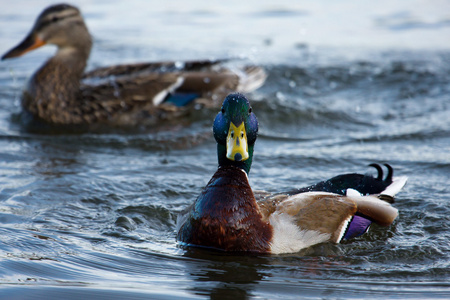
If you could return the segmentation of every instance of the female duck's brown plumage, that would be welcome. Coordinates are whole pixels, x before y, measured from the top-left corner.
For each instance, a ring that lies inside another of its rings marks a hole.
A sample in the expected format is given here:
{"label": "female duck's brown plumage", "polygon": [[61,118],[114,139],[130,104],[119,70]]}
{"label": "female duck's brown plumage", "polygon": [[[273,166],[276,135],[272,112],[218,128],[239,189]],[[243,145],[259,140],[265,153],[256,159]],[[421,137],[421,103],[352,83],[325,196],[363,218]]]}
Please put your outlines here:
{"label": "female duck's brown plumage", "polygon": [[116,66],[98,69],[83,75],[92,45],[92,40],[79,10],[75,7],[65,4],[58,4],[47,8],[39,15],[29,35],[17,46],[5,54],[2,59],[16,57],[46,44],[55,44],[58,48],[57,53],[44,64],[32,77],[24,93],[22,102],[23,108],[37,119],[53,125],[75,125],[104,124],[110,126],[152,125],[162,120],[175,118],[186,113],[193,107],[218,105],[215,100],[219,99],[232,90],[252,91],[262,85],[266,77],[265,73],[260,67],[248,66],[243,68],[239,75],[221,65],[222,61],[201,61],[181,63],[164,62]]}
{"label": "female duck's brown plumage", "polygon": [[[254,193],[249,185],[248,176],[252,162],[254,145],[257,136],[258,122],[247,99],[242,94],[230,94],[225,100],[214,122],[213,130],[217,145],[219,168],[194,203],[179,215],[177,222],[178,231],[177,240],[186,245],[205,247],[229,251],[265,253],[286,253],[295,252],[315,244],[328,241],[337,242],[364,234],[372,222],[385,226],[390,225],[397,216],[398,211],[383,199],[393,202],[393,197],[406,183],[406,177],[392,178],[392,168],[388,167],[390,174],[383,180],[381,167],[375,165],[379,173],[378,178],[357,174],[348,174],[340,175],[312,186],[292,192],[272,195],[264,192]],[[365,194],[382,194],[382,196]]]}

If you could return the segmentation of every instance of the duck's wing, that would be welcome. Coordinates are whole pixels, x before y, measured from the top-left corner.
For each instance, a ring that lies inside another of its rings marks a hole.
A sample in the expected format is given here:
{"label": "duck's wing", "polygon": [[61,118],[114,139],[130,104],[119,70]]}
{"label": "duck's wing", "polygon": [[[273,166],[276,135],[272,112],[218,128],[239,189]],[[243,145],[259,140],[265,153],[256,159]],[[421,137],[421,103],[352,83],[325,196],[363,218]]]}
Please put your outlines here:
{"label": "duck's wing", "polygon": [[112,104],[116,102],[122,106],[127,106],[132,107],[137,104],[141,105],[146,104],[157,106],[172,92],[176,90],[179,86],[183,84],[183,78],[177,74],[173,73],[161,74],[154,73],[138,76],[120,77],[114,78],[114,77],[96,82],[90,82],[81,86],[82,100],[99,103],[108,103]]}
{"label": "duck's wing", "polygon": [[[323,192],[305,192],[293,196],[285,195],[265,196],[258,202],[263,217],[270,222],[279,236],[285,235],[283,228],[292,228],[287,230],[292,238],[287,237],[276,240],[278,244],[283,243],[304,245],[305,240],[294,242],[296,236],[304,236],[306,231],[314,243],[321,242],[330,241],[338,243],[345,237],[359,235],[365,232],[368,228],[359,226],[354,218],[362,215],[364,220],[369,220],[383,226],[387,226],[391,224],[398,215],[398,211],[388,203],[374,196],[360,196],[355,195],[347,196]],[[295,246],[287,246],[283,245],[281,248],[295,249]],[[293,224],[298,232],[292,233]]]}
{"label": "duck's wing", "polygon": [[165,105],[161,103],[178,87],[182,84],[183,79],[176,75],[171,73],[162,75],[156,74],[131,78],[124,77],[112,79],[108,82],[104,82],[93,85],[82,84],[80,90],[78,109],[81,116],[90,124],[101,123],[115,124],[118,126],[155,125],[162,121],[175,119],[186,114],[187,110],[183,108],[177,108],[172,105]]}
{"label": "duck's wing", "polygon": [[94,88],[81,87],[86,93],[93,94],[97,86],[101,86],[98,99],[104,99],[113,95],[118,95],[122,98],[141,101],[150,101],[154,105],[158,105],[164,102],[180,107],[188,104],[197,99],[202,99],[201,105],[211,107],[219,107],[221,99],[232,91],[249,92],[260,87],[265,81],[267,74],[262,68],[254,66],[228,68],[221,65],[225,60],[206,61],[176,62],[146,63],[114,66],[96,69],[83,75],[83,82],[86,86],[90,86]]}
{"label": "duck's wing", "polygon": [[292,216],[293,220],[300,230],[315,231],[328,236],[328,240],[335,242],[339,242],[344,234],[346,226],[353,216],[357,211],[357,206],[353,200],[335,194],[319,192],[307,192],[291,196],[280,202],[276,206],[275,215],[280,214],[284,214]]}
{"label": "duck's wing", "polygon": [[125,64],[99,68],[93,70],[84,74],[82,80],[82,98],[98,103],[104,101],[109,102],[114,99],[120,100],[121,105],[130,105],[147,103],[156,106],[166,101],[177,106],[183,106],[195,99],[201,97],[204,92],[209,90],[206,87],[210,81],[210,90],[215,89],[218,85],[224,81],[230,81],[230,74],[223,74],[220,69],[214,70],[214,66],[224,61],[218,60],[213,61],[205,60],[206,61],[176,62],[166,62]]}
{"label": "duck's wing", "polygon": [[153,73],[160,73],[183,72],[200,71],[213,68],[229,60],[224,59],[219,60],[203,60],[180,62],[173,61],[127,64],[123,64],[97,68],[88,72],[83,75],[83,79],[96,78],[98,79],[103,78],[107,78],[113,76],[125,76]]}

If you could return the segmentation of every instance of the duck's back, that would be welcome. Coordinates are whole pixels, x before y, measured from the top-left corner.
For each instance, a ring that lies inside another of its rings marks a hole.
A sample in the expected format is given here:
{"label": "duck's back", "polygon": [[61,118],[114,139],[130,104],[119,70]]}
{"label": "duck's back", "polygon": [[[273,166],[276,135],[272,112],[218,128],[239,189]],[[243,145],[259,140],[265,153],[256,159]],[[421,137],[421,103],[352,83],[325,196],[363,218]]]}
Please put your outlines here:
{"label": "duck's back", "polygon": [[285,194],[292,195],[306,192],[317,191],[334,193],[342,195],[346,195],[349,188],[358,191],[361,195],[380,194],[393,183],[393,169],[390,165],[386,164],[385,165],[388,171],[386,177],[383,179],[383,171],[380,165],[376,164],[371,164],[370,166],[375,168],[378,172],[378,176],[374,177],[370,175],[365,175],[356,173],[344,174],[336,176],[327,180],[322,181],[310,186],[292,190]]}

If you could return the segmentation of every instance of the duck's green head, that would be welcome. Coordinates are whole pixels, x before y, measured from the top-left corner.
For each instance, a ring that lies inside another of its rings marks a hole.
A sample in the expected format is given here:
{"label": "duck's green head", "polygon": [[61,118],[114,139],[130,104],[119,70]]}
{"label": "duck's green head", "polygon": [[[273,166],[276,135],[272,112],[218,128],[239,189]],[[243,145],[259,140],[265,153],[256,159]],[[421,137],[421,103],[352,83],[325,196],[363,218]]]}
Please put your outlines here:
{"label": "duck's green head", "polygon": [[214,136],[217,142],[218,148],[218,154],[219,166],[234,165],[244,170],[249,173],[252,161],[254,143],[256,141],[258,129],[258,122],[256,117],[253,113],[249,102],[243,94],[235,93],[227,96],[224,101],[221,110],[216,117],[214,123],[213,128]]}

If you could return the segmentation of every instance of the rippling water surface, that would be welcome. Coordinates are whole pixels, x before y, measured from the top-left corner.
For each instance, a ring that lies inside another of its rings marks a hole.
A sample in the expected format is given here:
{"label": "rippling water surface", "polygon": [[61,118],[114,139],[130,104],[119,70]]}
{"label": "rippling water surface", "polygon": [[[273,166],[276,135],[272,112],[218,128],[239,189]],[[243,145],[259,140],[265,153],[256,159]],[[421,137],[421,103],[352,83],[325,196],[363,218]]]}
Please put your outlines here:
{"label": "rippling water surface", "polygon": [[[0,63],[0,296],[5,299],[102,297],[113,299],[136,298],[236,298],[290,299],[299,298],[450,298],[450,207],[449,203],[450,145],[450,37],[450,7],[447,1],[382,1],[374,5],[353,1],[317,1],[313,4],[293,4],[289,1],[254,1],[205,4],[201,1],[167,1],[97,2],[84,0],[75,2],[82,10],[95,42],[89,68],[123,62],[224,57],[238,57],[265,67],[269,75],[266,86],[249,95],[260,124],[260,135],[256,145],[254,164],[250,177],[253,188],[278,191],[304,186],[344,172],[371,172],[367,165],[373,162],[392,164],[398,175],[409,175],[409,182],[396,201],[400,216],[388,230],[375,227],[366,236],[339,245],[322,244],[295,254],[272,256],[239,256],[178,247],[175,241],[175,223],[177,214],[195,199],[217,167],[215,147],[211,132],[212,113],[200,113],[189,124],[137,133],[79,134],[35,134],[24,132],[15,117],[20,110],[20,92],[28,77],[55,51],[51,47],[30,53],[21,58]],[[26,35],[36,16],[48,3],[44,1],[27,2],[19,0],[0,11],[0,52],[4,53]]]}

